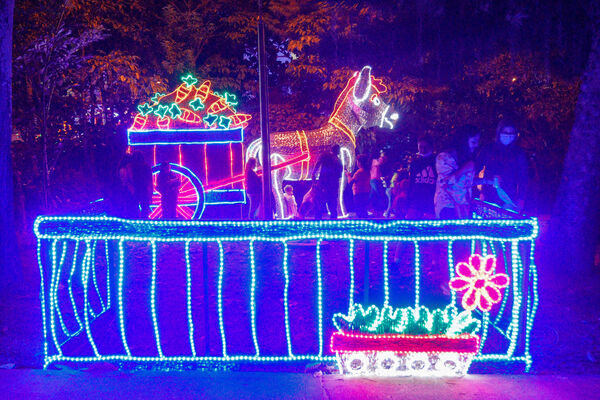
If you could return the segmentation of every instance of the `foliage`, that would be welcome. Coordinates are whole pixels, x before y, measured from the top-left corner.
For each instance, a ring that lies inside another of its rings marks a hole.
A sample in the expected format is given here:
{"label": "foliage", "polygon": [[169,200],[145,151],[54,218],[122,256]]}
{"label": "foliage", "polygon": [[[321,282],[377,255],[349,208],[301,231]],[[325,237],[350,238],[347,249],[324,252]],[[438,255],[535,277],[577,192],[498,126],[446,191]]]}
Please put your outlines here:
{"label": "foliage", "polygon": [[[385,146],[393,162],[416,150],[416,138],[425,133],[432,135],[439,151],[453,128],[470,122],[484,129],[484,142],[492,140],[499,116],[517,114],[521,123],[521,144],[528,150],[541,180],[551,187],[557,185],[579,86],[579,79],[590,45],[589,20],[584,3],[559,0],[541,6],[528,0],[514,0],[510,7],[499,2],[451,2],[424,0],[410,2],[306,0],[263,0],[266,31],[271,131],[281,131],[316,127],[328,117],[337,96],[351,73],[364,65],[372,65],[374,74],[390,88],[384,96],[401,115],[395,131],[373,129],[358,138],[360,151],[374,152]],[[92,153],[96,145],[123,150],[125,128],[131,123],[131,113],[142,98],[172,86],[182,75],[190,72],[238,95],[244,111],[255,116],[247,130],[250,139],[258,135],[257,2],[249,0],[115,0],[108,2],[101,0],[22,0],[15,5],[15,71],[13,84],[15,129],[38,165],[43,158],[42,134],[47,143],[49,169],[61,167],[60,157],[69,158],[69,149],[80,149],[87,155],[85,169],[94,170]]]}
{"label": "foliage", "polygon": [[349,315],[335,314],[332,320],[339,331],[353,333],[358,332],[380,334],[391,333],[417,335],[433,335],[438,334],[452,336],[468,333],[476,333],[480,327],[480,321],[472,317],[470,311],[464,311],[460,313],[454,305],[450,305],[443,309],[430,310],[426,307],[422,306],[414,308],[408,307],[395,309],[389,306],[385,306],[380,310],[375,304],[366,309],[360,304],[355,304]]}

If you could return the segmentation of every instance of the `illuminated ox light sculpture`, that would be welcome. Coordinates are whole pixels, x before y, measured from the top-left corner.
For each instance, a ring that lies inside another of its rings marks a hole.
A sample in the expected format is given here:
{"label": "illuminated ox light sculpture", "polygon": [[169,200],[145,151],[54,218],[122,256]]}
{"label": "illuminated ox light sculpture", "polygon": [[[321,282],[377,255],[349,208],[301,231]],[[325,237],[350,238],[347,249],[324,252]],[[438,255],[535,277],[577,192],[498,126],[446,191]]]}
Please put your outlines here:
{"label": "illuminated ox light sculpture", "polygon": [[[391,107],[380,96],[388,90],[381,80],[371,76],[371,67],[365,65],[360,72],[356,72],[348,81],[344,89],[338,97],[333,111],[326,124],[314,130],[298,130],[272,133],[270,137],[271,153],[271,161],[277,168],[271,168],[273,172],[273,190],[277,200],[277,214],[283,216],[282,189],[283,180],[309,180],[320,155],[329,151],[334,143],[341,147],[341,162],[345,169],[351,169],[355,161],[356,137],[362,128],[376,127],[393,129],[399,115],[391,111]],[[253,157],[261,160],[261,140],[259,139],[251,143],[246,154],[246,159]],[[342,214],[346,214],[342,198],[346,178],[342,172],[339,189],[340,197],[339,206]]]}

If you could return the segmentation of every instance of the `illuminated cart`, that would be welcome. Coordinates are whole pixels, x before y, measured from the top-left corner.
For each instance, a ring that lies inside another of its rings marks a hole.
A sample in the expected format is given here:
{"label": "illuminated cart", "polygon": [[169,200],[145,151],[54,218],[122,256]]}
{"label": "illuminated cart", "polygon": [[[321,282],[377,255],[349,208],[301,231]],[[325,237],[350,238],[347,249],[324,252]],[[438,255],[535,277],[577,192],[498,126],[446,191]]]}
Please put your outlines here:
{"label": "illuminated cart", "polygon": [[183,83],[172,92],[167,94],[156,93],[149,102],[139,105],[133,124],[128,130],[128,145],[143,151],[146,160],[152,160],[152,167],[154,190],[152,198],[150,219],[157,219],[162,217],[161,195],[157,189],[157,179],[161,163],[168,162],[171,166],[171,170],[180,180],[177,204],[177,219],[201,219],[207,205],[244,204],[246,200],[243,178],[244,166],[244,129],[252,116],[236,112],[237,101],[236,96],[229,93],[218,93],[211,90],[211,81],[205,81],[199,85],[195,77],[189,75],[181,79]]}

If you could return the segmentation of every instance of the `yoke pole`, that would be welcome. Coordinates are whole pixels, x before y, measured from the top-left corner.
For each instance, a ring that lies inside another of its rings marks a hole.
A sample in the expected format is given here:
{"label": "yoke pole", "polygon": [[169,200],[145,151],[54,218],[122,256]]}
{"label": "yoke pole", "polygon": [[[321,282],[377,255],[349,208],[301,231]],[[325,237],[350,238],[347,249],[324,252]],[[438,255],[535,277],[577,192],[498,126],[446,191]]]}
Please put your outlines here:
{"label": "yoke pole", "polygon": [[265,35],[263,17],[262,0],[258,0],[259,15],[258,22],[258,48],[259,70],[259,89],[260,111],[260,122],[262,145],[262,158],[261,162],[263,171],[262,214],[263,219],[268,220],[272,220],[273,215],[271,205],[271,180],[270,143],[270,139],[268,123],[268,75],[265,45]]}

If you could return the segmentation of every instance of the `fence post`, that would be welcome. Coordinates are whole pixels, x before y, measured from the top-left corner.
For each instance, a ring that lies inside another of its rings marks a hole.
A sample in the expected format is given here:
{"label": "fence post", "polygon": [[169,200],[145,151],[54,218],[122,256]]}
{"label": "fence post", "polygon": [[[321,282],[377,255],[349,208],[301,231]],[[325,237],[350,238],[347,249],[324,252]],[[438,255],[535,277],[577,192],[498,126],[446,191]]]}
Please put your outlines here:
{"label": "fence post", "polygon": [[202,244],[202,264],[204,301],[204,308],[205,342],[205,355],[209,357],[210,349],[209,309],[208,299],[209,297],[208,289],[208,247],[207,242],[203,241]]}
{"label": "fence post", "polygon": [[365,243],[364,266],[364,294],[363,303],[367,308],[370,304],[369,300],[370,294],[369,295],[370,277],[370,241],[366,240]]}

